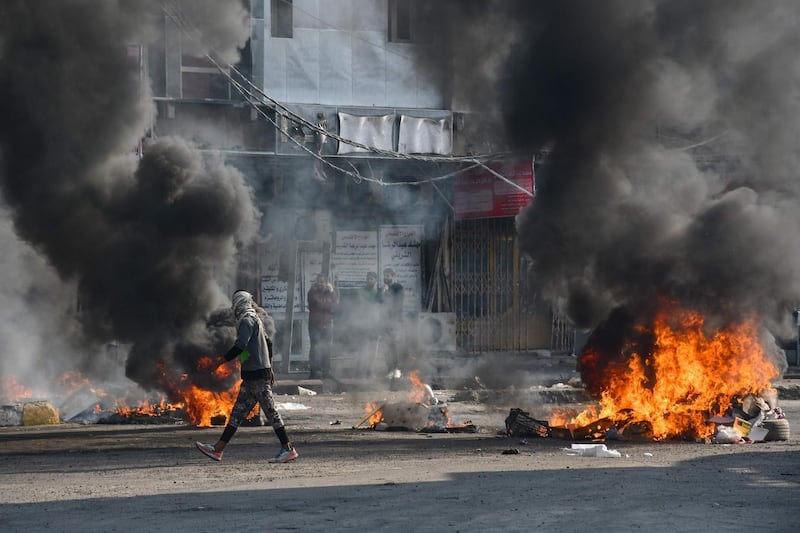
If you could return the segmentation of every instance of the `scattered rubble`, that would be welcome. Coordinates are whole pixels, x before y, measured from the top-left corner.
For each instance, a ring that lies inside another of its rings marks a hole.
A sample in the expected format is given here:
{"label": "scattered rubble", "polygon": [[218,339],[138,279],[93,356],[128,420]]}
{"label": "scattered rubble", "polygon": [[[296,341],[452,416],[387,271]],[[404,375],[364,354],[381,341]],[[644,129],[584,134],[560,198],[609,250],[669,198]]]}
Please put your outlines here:
{"label": "scattered rubble", "polygon": [[788,440],[790,434],[789,423],[780,407],[777,406],[777,394],[769,391],[763,395],[748,394],[739,402],[735,403],[729,415],[722,417],[713,417],[708,420],[716,424],[716,431],[710,442],[724,444]]}
{"label": "scattered rubble", "polygon": [[357,429],[369,421],[369,428],[381,431],[413,431],[426,433],[447,432],[477,432],[477,427],[470,422],[457,425],[451,424],[449,412],[445,404],[437,403],[433,405],[429,405],[419,402],[401,402],[382,403],[373,408],[359,421],[353,425],[353,429]]}
{"label": "scattered rubble", "polygon": [[531,417],[529,413],[518,408],[512,408],[508,416],[505,420],[506,434],[511,437],[551,437],[551,429],[546,421],[537,420]]}
{"label": "scattered rubble", "polygon": [[0,406],[0,426],[17,426],[22,425],[22,404],[17,403],[12,405],[6,405]]}
{"label": "scattered rubble", "polygon": [[[102,403],[102,399],[96,390],[92,387],[88,385],[84,385],[67,397],[59,406],[59,410],[64,421],[71,421],[75,419],[85,420],[92,417],[86,416],[97,410],[94,408]],[[97,421],[96,417],[93,421]]]}
{"label": "scattered rubble", "polygon": [[410,430],[420,432],[477,432],[477,428],[470,422],[454,425],[450,423],[450,415],[445,403],[440,403],[433,390],[428,384],[422,382],[417,371],[413,371],[407,376],[411,389],[407,392],[405,400],[385,401],[381,403],[368,403],[365,409],[367,414],[352,426],[354,430],[369,422],[369,429],[387,431]]}

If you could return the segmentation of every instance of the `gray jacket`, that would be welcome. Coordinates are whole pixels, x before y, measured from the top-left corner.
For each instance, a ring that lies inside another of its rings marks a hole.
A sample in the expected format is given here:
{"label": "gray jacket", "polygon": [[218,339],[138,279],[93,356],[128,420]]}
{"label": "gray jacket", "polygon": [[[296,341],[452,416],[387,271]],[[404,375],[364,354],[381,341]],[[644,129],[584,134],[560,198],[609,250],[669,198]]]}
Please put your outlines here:
{"label": "gray jacket", "polygon": [[263,370],[271,367],[270,356],[263,324],[254,313],[246,313],[238,322],[235,346],[243,350],[239,357],[243,379],[259,377],[263,374]]}

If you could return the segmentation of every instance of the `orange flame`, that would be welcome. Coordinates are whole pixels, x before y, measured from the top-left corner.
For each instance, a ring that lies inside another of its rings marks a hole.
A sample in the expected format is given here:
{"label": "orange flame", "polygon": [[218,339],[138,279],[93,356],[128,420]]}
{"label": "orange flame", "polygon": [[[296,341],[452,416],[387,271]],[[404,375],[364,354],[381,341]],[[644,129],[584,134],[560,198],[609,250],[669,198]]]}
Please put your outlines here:
{"label": "orange flame", "polygon": [[[185,410],[186,415],[190,422],[200,427],[206,427],[211,426],[211,418],[218,416],[227,416],[235,402],[238,391],[238,385],[234,385],[227,390],[218,392],[202,389],[190,381],[190,377],[185,374],[178,379],[174,379],[166,374],[163,363],[159,363],[159,367],[162,372],[162,385],[167,388],[174,405],[181,405]],[[203,357],[198,360],[196,367],[197,371],[208,372],[221,383],[227,382],[235,369],[230,366],[224,365],[214,368],[214,359],[207,357]]]}
{"label": "orange flame", "polygon": [[75,371],[68,371],[61,375],[56,381],[57,386],[62,390],[64,394],[69,394],[86,385],[90,385],[90,381],[79,372]]}
{"label": "orange flame", "polygon": [[117,400],[115,407],[116,413],[125,416],[137,415],[152,416],[157,416],[163,413],[183,408],[183,404],[175,404],[169,403],[166,399],[162,398],[159,402],[152,402],[146,400],[133,407],[129,407],[124,400]]}
{"label": "orange flame", "polygon": [[655,348],[652,354],[633,353],[625,367],[615,369],[605,376],[599,403],[576,415],[565,411],[554,412],[549,422],[551,426],[584,427],[597,420],[607,418],[616,423],[649,425],[654,439],[659,440],[674,437],[707,437],[713,434],[714,426],[706,421],[709,416],[725,414],[735,398],[750,393],[758,394],[770,388],[770,381],[780,373],[766,357],[758,339],[756,319],[751,319],[710,334],[704,333],[705,319],[699,312],[679,310],[671,318],[662,310],[654,321]]}
{"label": "orange flame", "polygon": [[13,377],[0,377],[0,400],[7,401],[14,401],[23,398],[31,398],[33,393],[31,388],[18,381],[17,378],[12,376]]}
{"label": "orange flame", "polygon": [[[132,407],[123,399],[115,400],[114,411],[123,416],[139,415],[144,416],[158,416],[170,411],[183,410],[189,421],[199,427],[211,426],[211,419],[216,416],[227,417],[235,401],[239,387],[235,383],[226,390],[216,392],[203,389],[192,383],[189,375],[184,374],[177,378],[168,374],[164,362],[157,365],[160,372],[162,390],[166,391],[166,397],[156,400],[145,400]],[[94,387],[90,381],[78,371],[67,371],[53,382],[60,396],[73,393],[82,387],[91,387],[92,391],[104,395],[103,391]],[[13,401],[33,397],[33,390],[22,383],[14,377],[0,377],[0,401]],[[221,384],[227,383],[238,368],[234,365],[215,366],[215,358],[203,357],[196,362],[196,370],[210,375],[213,380]],[[96,404],[93,412],[99,412],[102,408]],[[258,414],[258,406],[256,406],[250,416]]]}
{"label": "orange flame", "polygon": [[[429,389],[421,378],[418,370],[413,370],[408,375],[408,380],[411,385],[411,389],[407,393],[405,401],[409,403],[419,403],[429,405],[434,398],[430,397]],[[369,423],[369,427],[373,428],[378,424],[384,420],[384,404],[373,402],[368,402],[365,406],[365,415],[370,415],[364,421]],[[441,414],[446,420],[446,425],[450,427],[450,413],[445,409],[440,409]],[[434,421],[429,421],[428,425],[433,425]]]}
{"label": "orange flame", "polygon": [[365,407],[365,413],[370,415],[368,419],[369,425],[371,427],[375,427],[383,418],[383,410],[382,408],[383,404],[372,402],[368,402]]}
{"label": "orange flame", "polygon": [[[235,402],[238,392],[238,385],[234,384],[226,390],[217,391],[207,390],[196,385],[188,374],[184,374],[177,378],[169,375],[166,371],[166,365],[162,362],[156,365],[161,374],[160,384],[171,400],[164,398],[154,402],[144,401],[133,407],[129,407],[125,401],[117,401],[114,411],[123,416],[158,416],[171,411],[182,410],[189,421],[199,427],[211,426],[211,419],[215,417],[227,418]],[[208,357],[201,357],[196,364],[196,371],[208,374],[217,382],[221,384],[228,383],[236,368],[224,365],[216,366],[215,359]],[[260,406],[256,405],[249,415],[251,417],[258,415]]]}
{"label": "orange flame", "polygon": [[422,402],[426,395],[425,385],[420,376],[419,371],[416,370],[409,372],[408,379],[412,387],[408,394],[406,399],[408,402],[415,403]]}

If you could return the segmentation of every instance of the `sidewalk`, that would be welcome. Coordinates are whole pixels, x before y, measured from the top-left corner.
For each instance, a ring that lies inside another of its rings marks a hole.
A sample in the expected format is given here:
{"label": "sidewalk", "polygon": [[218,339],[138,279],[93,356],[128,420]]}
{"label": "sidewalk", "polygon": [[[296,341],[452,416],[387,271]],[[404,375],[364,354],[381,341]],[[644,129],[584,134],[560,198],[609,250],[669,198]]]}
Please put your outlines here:
{"label": "sidewalk", "polygon": [[795,375],[776,381],[773,385],[778,391],[778,396],[779,400],[796,400],[800,399],[800,375]]}

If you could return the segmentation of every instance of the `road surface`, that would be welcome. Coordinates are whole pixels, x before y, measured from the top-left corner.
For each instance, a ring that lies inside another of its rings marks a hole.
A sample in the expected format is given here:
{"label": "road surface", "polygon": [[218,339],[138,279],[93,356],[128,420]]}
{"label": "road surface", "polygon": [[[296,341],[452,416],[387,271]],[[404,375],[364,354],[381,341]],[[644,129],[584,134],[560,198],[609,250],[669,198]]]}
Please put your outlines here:
{"label": "road surface", "polygon": [[[269,427],[244,427],[239,430],[219,463],[211,461],[194,449],[194,441],[214,442],[222,428],[198,428],[188,425],[77,425],[0,428],[0,523],[3,531],[167,531],[171,533],[209,531],[392,531],[413,532],[500,531],[666,531],[787,532],[800,530],[800,440],[793,431],[789,440],[737,445],[608,441],[607,448],[621,452],[619,458],[569,456],[570,440],[509,438],[501,434],[509,407],[545,410],[550,406],[514,405],[510,399],[491,404],[451,391],[435,391],[450,411],[452,424],[473,423],[477,433],[425,433],[351,428],[363,415],[366,401],[382,400],[373,393],[277,397],[290,433],[301,455],[294,463],[271,465],[266,460],[277,452],[278,443]],[[794,428],[800,427],[800,400],[783,400],[780,404]]]}

